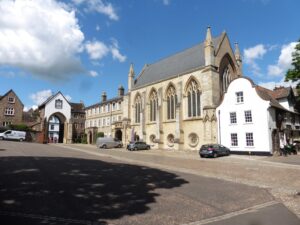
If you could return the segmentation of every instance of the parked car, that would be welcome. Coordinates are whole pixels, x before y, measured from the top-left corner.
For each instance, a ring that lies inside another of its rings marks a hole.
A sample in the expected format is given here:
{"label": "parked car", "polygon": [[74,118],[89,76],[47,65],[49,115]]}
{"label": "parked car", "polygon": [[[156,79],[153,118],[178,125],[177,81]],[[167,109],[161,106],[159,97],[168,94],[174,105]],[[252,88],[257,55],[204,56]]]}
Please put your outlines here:
{"label": "parked car", "polygon": [[13,140],[24,141],[26,136],[26,132],[24,131],[8,130],[2,133],[0,133],[0,140]]}
{"label": "parked car", "polygon": [[294,146],[296,151],[300,151],[300,141],[298,140],[294,140],[293,142],[293,146]]}
{"label": "parked car", "polygon": [[110,137],[98,137],[96,141],[96,144],[97,148],[119,148],[123,147],[123,146],[122,142],[114,138]]}
{"label": "parked car", "polygon": [[127,149],[130,151],[135,150],[148,150],[150,149],[150,145],[146,144],[147,143],[140,141],[136,141],[138,142],[132,142],[127,145]]}
{"label": "parked car", "polygon": [[202,145],[199,152],[200,157],[211,157],[215,158],[219,156],[226,155],[230,155],[230,149],[222,145],[218,144],[204,144],[206,145]]}

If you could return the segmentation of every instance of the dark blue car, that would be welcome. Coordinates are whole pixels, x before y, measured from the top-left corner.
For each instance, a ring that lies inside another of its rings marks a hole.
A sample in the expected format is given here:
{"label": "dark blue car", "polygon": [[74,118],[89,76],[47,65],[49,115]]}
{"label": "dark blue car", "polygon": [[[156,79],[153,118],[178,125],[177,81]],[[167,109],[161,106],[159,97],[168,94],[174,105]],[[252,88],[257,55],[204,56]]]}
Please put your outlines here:
{"label": "dark blue car", "polygon": [[211,157],[215,158],[219,156],[228,155],[230,155],[230,149],[222,145],[218,144],[204,144],[206,145],[202,145],[200,149],[199,154],[201,158],[204,157]]}

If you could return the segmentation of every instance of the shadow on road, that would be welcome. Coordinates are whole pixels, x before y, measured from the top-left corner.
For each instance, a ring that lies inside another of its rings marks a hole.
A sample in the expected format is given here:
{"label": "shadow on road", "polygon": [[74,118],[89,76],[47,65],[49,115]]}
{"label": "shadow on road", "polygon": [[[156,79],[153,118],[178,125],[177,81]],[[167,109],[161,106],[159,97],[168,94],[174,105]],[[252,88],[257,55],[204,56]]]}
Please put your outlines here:
{"label": "shadow on road", "polygon": [[[149,210],[149,204],[154,203],[159,194],[155,193],[155,189],[160,188],[171,189],[182,185],[188,182],[178,177],[174,174],[147,167],[115,163],[110,163],[94,160],[67,158],[33,157],[2,157],[0,161],[0,218],[2,223],[6,219],[7,224],[105,224],[105,220],[117,219],[127,215],[142,214]],[[96,223],[90,221],[99,221]]]}

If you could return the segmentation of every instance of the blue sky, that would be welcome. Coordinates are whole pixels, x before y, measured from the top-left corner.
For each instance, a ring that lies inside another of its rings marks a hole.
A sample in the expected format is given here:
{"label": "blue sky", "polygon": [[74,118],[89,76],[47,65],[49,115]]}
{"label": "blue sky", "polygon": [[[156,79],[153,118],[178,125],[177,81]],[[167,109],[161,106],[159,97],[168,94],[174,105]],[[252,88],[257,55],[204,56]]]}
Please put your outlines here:
{"label": "blue sky", "polygon": [[211,26],[213,37],[226,30],[232,45],[237,41],[243,56],[243,65],[244,75],[250,77],[258,84],[271,88],[275,85],[283,85],[283,77],[291,62],[291,54],[296,42],[300,37],[299,14],[300,0],[230,0],[76,0],[68,1],[46,0],[1,0],[0,7],[0,95],[6,93],[9,89],[13,89],[21,99],[27,109],[40,103],[52,93],[60,91],[72,102],[83,100],[86,106],[99,102],[102,91],[106,91],[109,99],[116,96],[118,86],[123,85],[127,90],[127,77],[130,63],[134,63],[135,73],[139,73],[144,64],[154,62],[204,41],[207,26]]}

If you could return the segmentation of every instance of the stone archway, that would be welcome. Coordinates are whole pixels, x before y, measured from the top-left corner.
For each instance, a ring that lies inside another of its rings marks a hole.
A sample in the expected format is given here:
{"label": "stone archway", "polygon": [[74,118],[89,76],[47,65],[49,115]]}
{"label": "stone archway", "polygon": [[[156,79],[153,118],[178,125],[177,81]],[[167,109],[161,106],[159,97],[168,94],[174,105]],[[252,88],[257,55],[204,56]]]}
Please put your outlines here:
{"label": "stone archway", "polygon": [[63,143],[66,138],[65,135],[65,126],[66,118],[63,114],[59,113],[53,113],[49,118],[47,122],[47,134],[48,142],[51,143]]}
{"label": "stone archway", "polygon": [[119,140],[120,141],[122,141],[122,131],[119,129],[115,131],[115,138]]}
{"label": "stone archway", "polygon": [[91,144],[93,143],[93,133],[94,132],[90,131],[88,133],[88,143]]}

